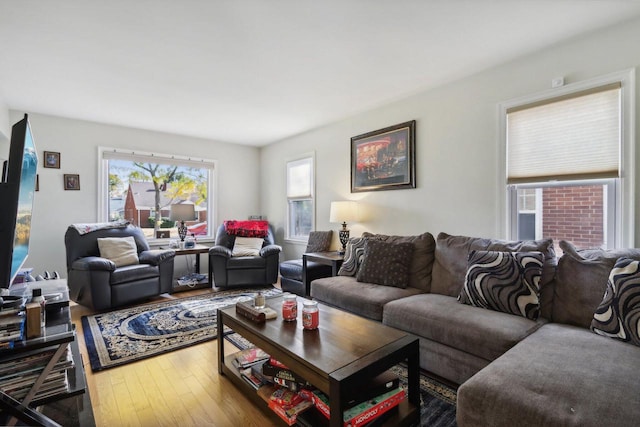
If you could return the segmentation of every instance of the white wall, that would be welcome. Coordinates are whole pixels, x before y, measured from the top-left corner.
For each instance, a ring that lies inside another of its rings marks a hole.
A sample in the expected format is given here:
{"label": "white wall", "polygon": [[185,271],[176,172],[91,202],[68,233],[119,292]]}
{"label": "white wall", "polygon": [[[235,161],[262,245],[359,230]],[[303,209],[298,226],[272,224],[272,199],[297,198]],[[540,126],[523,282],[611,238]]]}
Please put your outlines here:
{"label": "white wall", "polygon": [[5,103],[1,95],[0,96],[0,147],[3,147],[0,152],[1,153],[0,158],[4,158],[8,157],[8,142],[10,137],[9,112],[8,108]]}
{"label": "white wall", "polygon": [[[640,50],[636,47],[640,36],[640,19],[570,41],[436,89],[417,94],[409,98],[265,147],[261,150],[262,178],[262,210],[283,234],[286,213],[285,184],[285,159],[313,150],[316,152],[316,230],[339,229],[339,224],[329,224],[329,206],[331,200],[352,199],[361,201],[371,219],[351,227],[351,235],[360,235],[363,230],[391,234],[414,234],[428,231],[436,235],[440,232],[488,237],[504,237],[504,227],[498,220],[501,208],[498,199],[502,185],[498,185],[498,103],[508,100],[548,90],[553,77],[565,76],[565,83],[573,83],[613,72],[640,66]],[[416,139],[417,189],[358,193],[350,194],[350,137],[406,121],[417,120]],[[299,257],[305,246],[285,244],[285,259]],[[638,116],[640,101],[636,87],[636,121],[640,123]],[[636,196],[636,212],[639,212],[640,197]],[[636,220],[635,229],[639,229],[640,220]],[[337,235],[333,243],[337,248]],[[640,243],[635,236],[636,247]]]}
{"label": "white wall", "polygon": [[[35,197],[29,258],[25,266],[34,267],[36,274],[46,270],[56,270],[66,278],[64,235],[67,228],[71,223],[93,222],[97,220],[97,184],[98,147],[102,146],[168,154],[180,154],[216,160],[217,203],[215,228],[225,219],[246,218],[259,210],[259,152],[257,148],[224,143],[188,137],[30,113],[29,117],[36,147],[41,160],[44,151],[61,152],[61,169],[39,168],[40,190]],[[81,191],[64,191],[62,178],[65,173],[80,174]],[[24,112],[10,111],[11,124],[23,118]],[[176,268],[178,272],[186,265],[186,257],[177,257]],[[202,270],[207,268],[206,256],[202,256]]]}

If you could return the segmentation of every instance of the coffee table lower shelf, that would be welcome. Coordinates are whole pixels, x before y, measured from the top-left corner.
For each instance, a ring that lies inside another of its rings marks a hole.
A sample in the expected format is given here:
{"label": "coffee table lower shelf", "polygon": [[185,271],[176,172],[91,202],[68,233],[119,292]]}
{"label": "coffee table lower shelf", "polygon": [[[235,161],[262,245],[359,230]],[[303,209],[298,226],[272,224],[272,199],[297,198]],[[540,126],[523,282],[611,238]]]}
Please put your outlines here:
{"label": "coffee table lower shelf", "polygon": [[[245,395],[251,399],[255,405],[266,413],[274,424],[286,426],[287,424],[281,419],[269,408],[267,403],[259,395],[257,391],[247,384],[233,364],[233,356],[229,355],[225,357],[225,362],[222,368],[222,373],[241,390],[245,391]],[[418,408],[405,399],[398,405],[398,411],[381,425],[387,427],[407,427],[411,425],[419,419]],[[330,421],[322,416],[316,419],[320,421],[319,427],[330,426]],[[304,417],[304,413],[300,415]]]}

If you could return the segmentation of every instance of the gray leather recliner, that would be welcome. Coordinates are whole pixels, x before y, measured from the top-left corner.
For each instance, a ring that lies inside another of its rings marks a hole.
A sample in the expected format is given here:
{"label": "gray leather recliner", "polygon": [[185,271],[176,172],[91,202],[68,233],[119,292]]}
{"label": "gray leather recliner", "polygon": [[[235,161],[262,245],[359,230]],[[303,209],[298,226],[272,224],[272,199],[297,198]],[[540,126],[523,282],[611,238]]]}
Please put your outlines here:
{"label": "gray leather recliner", "polygon": [[275,242],[273,230],[270,224],[259,256],[247,256],[233,257],[232,253],[236,236],[227,234],[224,224],[218,228],[214,246],[209,249],[209,283],[221,288],[269,285],[276,283],[278,279],[279,269],[279,255],[282,249]]}
{"label": "gray leather recliner", "polygon": [[[123,227],[97,230],[82,235],[72,226],[68,227],[65,236],[66,258],[70,299],[84,306],[90,307],[95,310],[103,310],[121,306],[164,293],[171,292],[173,285],[173,277],[175,250],[151,250],[141,229],[130,224]],[[113,261],[101,257],[97,239],[107,237],[127,237],[133,236],[137,247],[139,263],[116,268]]]}

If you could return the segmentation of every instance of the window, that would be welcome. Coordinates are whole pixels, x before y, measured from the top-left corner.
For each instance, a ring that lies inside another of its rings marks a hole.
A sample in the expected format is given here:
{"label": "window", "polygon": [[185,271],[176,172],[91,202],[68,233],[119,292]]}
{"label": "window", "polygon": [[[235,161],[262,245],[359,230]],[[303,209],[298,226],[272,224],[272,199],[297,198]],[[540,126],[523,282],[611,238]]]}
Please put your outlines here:
{"label": "window", "polygon": [[511,239],[529,239],[552,238],[556,244],[561,240],[569,240],[579,248],[598,247],[608,248],[633,245],[633,194],[634,158],[631,134],[633,103],[633,74],[626,72],[563,88],[554,92],[506,103],[501,106],[504,141],[504,177],[506,184],[505,204],[507,237]]}
{"label": "window", "polygon": [[109,149],[100,147],[99,152],[99,221],[127,220],[143,229],[147,238],[152,239],[168,236],[172,238],[178,238],[176,219],[171,217],[171,205],[184,204],[192,204],[195,212],[193,218],[185,220],[189,235],[204,238],[211,237],[212,230],[207,225],[213,223],[213,195],[214,161],[193,158]]}
{"label": "window", "polygon": [[314,228],[314,173],[313,156],[287,162],[287,238],[290,240],[303,241],[307,241],[309,234]]}

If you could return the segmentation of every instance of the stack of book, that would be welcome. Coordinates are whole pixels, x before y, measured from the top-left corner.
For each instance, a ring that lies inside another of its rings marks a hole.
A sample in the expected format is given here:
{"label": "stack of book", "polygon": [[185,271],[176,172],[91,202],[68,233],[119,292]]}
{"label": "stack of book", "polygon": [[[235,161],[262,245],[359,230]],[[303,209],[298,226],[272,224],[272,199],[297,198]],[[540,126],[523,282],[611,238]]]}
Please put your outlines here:
{"label": "stack of book", "polygon": [[5,309],[0,312],[0,349],[12,349],[15,342],[23,340],[24,336],[25,316],[21,314],[19,309]]}
{"label": "stack of book", "polygon": [[[0,388],[15,399],[20,401],[23,400],[55,353],[55,349],[41,352],[39,350],[34,352],[18,354],[12,359],[4,361],[0,366]],[[43,383],[34,396],[34,400],[43,399],[69,390],[67,379],[67,372],[74,367],[70,349],[67,349],[66,355],[60,358],[49,373]]]}
{"label": "stack of book", "polygon": [[[289,425],[298,424],[304,426],[318,424],[314,417],[330,419],[330,407],[328,397],[300,376],[279,361],[257,347],[237,352],[234,356],[234,362],[242,378],[255,389],[273,411]],[[343,427],[368,427],[377,425],[398,410],[397,406],[406,398],[406,393],[400,385],[398,376],[387,370],[359,388],[349,391],[348,395],[350,399],[346,404],[347,408],[343,414]]]}

